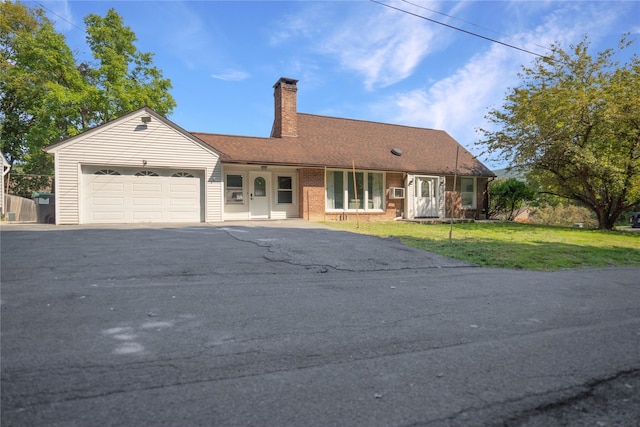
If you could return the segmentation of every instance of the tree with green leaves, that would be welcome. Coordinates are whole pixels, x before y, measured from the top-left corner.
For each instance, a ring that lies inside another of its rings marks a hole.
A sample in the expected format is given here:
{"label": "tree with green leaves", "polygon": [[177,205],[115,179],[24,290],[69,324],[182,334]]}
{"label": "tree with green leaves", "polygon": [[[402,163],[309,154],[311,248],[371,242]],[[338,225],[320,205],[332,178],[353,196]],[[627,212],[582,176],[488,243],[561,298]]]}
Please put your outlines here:
{"label": "tree with green leaves", "polygon": [[522,207],[523,202],[532,200],[535,196],[535,191],[526,183],[515,178],[510,178],[506,179],[499,179],[491,182],[489,186],[490,216],[503,215],[509,221],[513,221],[515,212]]}
{"label": "tree with green leaves", "polygon": [[88,44],[97,63],[93,64],[83,64],[82,68],[90,84],[98,90],[96,96],[92,98],[90,113],[85,119],[92,125],[103,123],[146,105],[163,115],[169,114],[177,104],[169,92],[172,87],[170,80],[163,77],[162,73],[153,63],[153,53],[139,51],[135,46],[136,36],[129,26],[124,25],[122,18],[114,9],[110,9],[104,17],[92,14],[85,17]]}
{"label": "tree with green leaves", "polygon": [[[66,43],[64,36],[56,32],[52,23],[41,8],[30,8],[19,2],[0,2],[0,138],[2,153],[15,170],[36,176],[53,175],[53,160],[41,150],[44,147],[92,128],[143,106],[148,106],[164,115],[170,114],[176,104],[169,91],[172,87],[169,79],[164,78],[161,71],[153,65],[153,54],[139,51],[135,45],[136,37],[133,31],[125,25],[115,10],[109,10],[104,18],[97,15],[89,15],[85,18],[87,41],[93,55],[93,61],[79,63]],[[38,189],[42,184],[37,179],[23,189],[24,196]]]}
{"label": "tree with green leaves", "polygon": [[501,109],[490,110],[487,117],[497,127],[495,131],[483,130],[485,140],[480,142],[492,154],[497,154],[497,160],[506,160],[513,167],[529,171],[530,176],[542,186],[544,192],[577,202],[593,211],[597,217],[600,229],[613,229],[620,215],[640,203],[640,58],[635,53],[623,64],[615,60],[616,54],[620,54],[632,44],[623,37],[617,50],[609,49],[598,53],[595,58],[590,55],[587,37],[567,53],[557,44],[552,45],[549,55],[537,59],[532,67],[524,67],[521,74],[522,84],[509,92]]}
{"label": "tree with green leaves", "polygon": [[37,174],[49,174],[53,167],[51,159],[41,151],[42,147],[68,136],[78,133],[76,116],[86,85],[76,67],[74,58],[63,37],[56,32],[52,24],[40,9],[30,9],[20,3],[4,2],[0,4],[0,48],[2,59],[0,65],[0,136],[3,154],[11,165],[20,164],[24,173]]}

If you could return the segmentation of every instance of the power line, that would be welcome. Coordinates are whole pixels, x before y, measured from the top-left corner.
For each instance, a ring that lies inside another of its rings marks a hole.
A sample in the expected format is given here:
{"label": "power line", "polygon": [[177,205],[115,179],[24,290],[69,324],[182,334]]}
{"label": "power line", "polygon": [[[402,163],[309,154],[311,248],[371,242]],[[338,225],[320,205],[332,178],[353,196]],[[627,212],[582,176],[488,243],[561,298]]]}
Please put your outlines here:
{"label": "power line", "polygon": [[[407,0],[400,0],[404,2],[411,5],[431,12],[437,14],[459,21],[475,27],[506,38],[513,39],[513,37],[476,24],[470,21],[465,20],[445,13],[428,8],[419,4],[417,4]],[[538,44],[534,45],[541,48],[546,49],[546,47]]]}
{"label": "power line", "polygon": [[371,2],[405,13],[455,30],[492,42],[517,50],[542,58],[553,61],[553,59],[544,55],[513,45],[482,35],[451,25],[423,16],[383,2],[378,0],[370,0]]}
{"label": "power line", "polygon": [[36,1],[36,5],[46,10],[57,17],[84,33],[86,31],[85,30],[79,27],[62,16],[58,14],[54,11],[48,8],[41,3],[37,2]]}

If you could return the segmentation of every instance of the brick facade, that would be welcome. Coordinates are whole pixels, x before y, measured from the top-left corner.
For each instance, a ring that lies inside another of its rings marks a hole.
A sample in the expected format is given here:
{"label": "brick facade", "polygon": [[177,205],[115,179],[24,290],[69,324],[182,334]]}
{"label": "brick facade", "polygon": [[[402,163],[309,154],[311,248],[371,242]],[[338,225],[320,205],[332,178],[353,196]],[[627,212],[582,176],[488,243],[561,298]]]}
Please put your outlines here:
{"label": "brick facade", "polygon": [[333,212],[328,214],[325,210],[326,205],[325,194],[325,170],[318,168],[303,168],[298,170],[300,210],[299,217],[311,221],[324,221],[359,220],[364,221],[391,220],[402,215],[404,199],[388,199],[388,187],[404,187],[403,177],[405,175],[401,173],[386,173],[386,212],[369,212],[361,211],[357,212],[353,211],[337,213]]}
{"label": "brick facade", "polygon": [[453,202],[453,217],[456,218],[482,219],[486,218],[488,200],[487,191],[488,178],[477,178],[476,183],[476,209],[462,209],[461,186],[460,176],[457,180],[455,192],[453,190],[453,183],[454,179],[451,175],[446,178],[445,205],[447,219],[451,217],[451,208]]}
{"label": "brick facade", "polygon": [[298,136],[297,123],[297,80],[282,78],[274,85],[274,115],[275,119],[273,125],[271,137],[275,138],[288,137],[294,137]]}

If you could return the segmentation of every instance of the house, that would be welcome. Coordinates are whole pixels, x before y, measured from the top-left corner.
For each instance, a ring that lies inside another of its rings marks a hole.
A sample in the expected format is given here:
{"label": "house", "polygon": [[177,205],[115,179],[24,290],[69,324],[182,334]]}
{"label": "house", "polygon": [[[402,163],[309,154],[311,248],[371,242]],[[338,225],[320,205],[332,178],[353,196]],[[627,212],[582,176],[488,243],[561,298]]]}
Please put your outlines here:
{"label": "house", "polygon": [[4,156],[4,154],[0,152],[0,156],[2,163],[2,174],[0,182],[0,211],[3,219],[6,213],[6,206],[7,206],[6,202],[5,181],[5,176],[10,173],[11,165],[7,161]]}
{"label": "house", "polygon": [[55,156],[56,220],[58,224],[156,222],[214,222],[238,220],[303,218],[309,220],[388,220],[396,218],[446,218],[450,216],[478,218],[485,214],[487,184],[493,173],[444,131],[299,113],[297,109],[297,80],[282,77],[274,86],[275,115],[270,137],[250,137],[188,132],[164,117],[145,107],[76,136],[50,146],[44,149]]}

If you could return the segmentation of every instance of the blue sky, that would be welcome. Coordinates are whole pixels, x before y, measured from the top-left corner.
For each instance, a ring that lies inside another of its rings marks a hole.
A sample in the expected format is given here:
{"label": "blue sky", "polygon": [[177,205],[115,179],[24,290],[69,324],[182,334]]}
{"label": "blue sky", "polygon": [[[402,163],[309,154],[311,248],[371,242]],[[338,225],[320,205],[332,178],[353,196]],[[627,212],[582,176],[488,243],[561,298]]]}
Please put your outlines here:
{"label": "blue sky", "polygon": [[[83,17],[90,13],[104,15],[109,8],[114,8],[138,37],[137,46],[140,50],[155,53],[154,62],[172,82],[177,107],[169,118],[188,131],[257,136],[269,136],[273,119],[273,84],[282,76],[298,79],[298,112],[425,127],[444,130],[475,154],[483,150],[473,144],[481,138],[475,129],[489,126],[484,118],[488,109],[500,106],[509,88],[518,85],[521,67],[532,62],[535,56],[418,18],[369,1],[67,1],[25,2],[31,6],[42,4],[78,57],[88,59],[91,55],[85,43]],[[636,41],[632,51],[640,52],[640,1],[418,1],[380,0],[393,6],[544,55],[552,42],[559,42],[566,48],[588,36],[594,51],[616,46],[622,35],[629,32]],[[489,167],[503,167],[482,156]]]}

